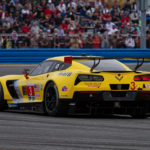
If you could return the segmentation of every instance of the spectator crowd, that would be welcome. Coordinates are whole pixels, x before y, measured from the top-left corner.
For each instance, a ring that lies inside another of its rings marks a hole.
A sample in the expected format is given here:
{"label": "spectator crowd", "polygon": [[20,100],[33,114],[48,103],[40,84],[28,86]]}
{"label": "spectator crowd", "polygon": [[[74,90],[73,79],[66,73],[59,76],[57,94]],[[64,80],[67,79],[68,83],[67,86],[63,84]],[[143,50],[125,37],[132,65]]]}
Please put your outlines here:
{"label": "spectator crowd", "polygon": [[[111,6],[109,5],[110,1],[102,0],[0,0],[0,48],[138,48],[140,45],[140,38],[139,40],[141,22],[139,20],[140,14],[137,10],[136,1],[126,0],[122,7],[117,0],[113,0]],[[149,27],[147,27],[147,33],[150,33]],[[147,41],[150,41],[150,37],[147,37]]]}

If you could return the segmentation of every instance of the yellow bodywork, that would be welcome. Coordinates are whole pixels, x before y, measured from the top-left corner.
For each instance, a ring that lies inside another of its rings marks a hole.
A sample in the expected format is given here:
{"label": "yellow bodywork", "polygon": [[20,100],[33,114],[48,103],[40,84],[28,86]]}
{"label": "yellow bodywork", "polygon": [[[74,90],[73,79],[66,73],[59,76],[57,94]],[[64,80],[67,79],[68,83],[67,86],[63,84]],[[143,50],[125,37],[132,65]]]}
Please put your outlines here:
{"label": "yellow bodywork", "polygon": [[[56,84],[58,91],[60,100],[61,99],[68,99],[68,100],[73,98],[74,92],[81,91],[112,91],[111,87],[110,89],[110,84],[130,84],[128,92],[129,91],[136,91],[140,89],[144,91],[150,91],[150,82],[148,82],[134,81],[134,76],[137,75],[150,74],[147,72],[136,73],[134,72],[128,72],[130,69],[123,64],[119,62],[126,70],[127,72],[122,72],[118,77],[118,73],[112,72],[108,72],[92,73],[90,72],[90,68],[77,62],[78,61],[73,61],[71,66],[65,70],[57,71],[43,74],[35,76],[29,76],[29,79],[27,79],[22,75],[18,75],[4,76],[0,78],[0,81],[2,85],[4,93],[4,99],[8,101],[6,102],[9,104],[20,103],[24,103],[43,102],[44,98],[44,90],[48,82],[52,81]],[[79,74],[85,74],[100,75],[104,77],[104,81],[99,82],[95,81],[91,82],[80,82],[79,84],[75,85],[74,84],[76,79]],[[13,98],[10,93],[6,84],[6,82],[12,80],[16,80],[15,84],[16,84],[15,90],[16,90],[19,97],[18,99]],[[29,95],[31,93],[25,94],[24,92],[26,91],[23,91],[23,87],[26,88],[26,87],[30,87],[31,88],[31,92],[35,92],[34,93],[30,98]],[[56,60],[64,62],[64,57],[57,57],[48,59],[46,60]],[[65,89],[67,90],[63,90],[63,87],[67,88]]]}

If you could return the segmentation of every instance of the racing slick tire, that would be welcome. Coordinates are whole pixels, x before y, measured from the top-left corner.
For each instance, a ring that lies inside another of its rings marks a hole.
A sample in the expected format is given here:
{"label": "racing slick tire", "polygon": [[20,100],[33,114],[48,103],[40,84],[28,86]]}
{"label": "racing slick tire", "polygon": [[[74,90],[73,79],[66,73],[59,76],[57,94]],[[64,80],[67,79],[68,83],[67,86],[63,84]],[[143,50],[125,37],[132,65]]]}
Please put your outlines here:
{"label": "racing slick tire", "polygon": [[0,82],[0,111],[5,111],[3,110],[7,109],[7,103],[4,99],[3,87],[2,86]]}
{"label": "racing slick tire", "polygon": [[67,114],[67,104],[63,103],[59,100],[59,95],[58,90],[54,82],[49,82],[46,87],[45,89],[44,98],[44,110],[47,115],[52,116],[66,116]]}
{"label": "racing slick tire", "polygon": [[148,117],[145,112],[145,111],[144,107],[143,109],[138,109],[133,113],[131,114],[132,118],[139,119],[143,119]]}

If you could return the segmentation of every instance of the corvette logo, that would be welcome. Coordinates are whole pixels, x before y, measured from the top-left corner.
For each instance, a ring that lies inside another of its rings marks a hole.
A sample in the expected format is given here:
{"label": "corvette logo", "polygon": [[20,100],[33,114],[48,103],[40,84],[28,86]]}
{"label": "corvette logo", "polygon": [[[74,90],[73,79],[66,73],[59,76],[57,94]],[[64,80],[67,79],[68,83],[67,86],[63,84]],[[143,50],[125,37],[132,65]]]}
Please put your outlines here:
{"label": "corvette logo", "polygon": [[117,77],[116,75],[115,78],[119,81],[121,81],[123,79],[123,75],[122,77],[119,73]]}

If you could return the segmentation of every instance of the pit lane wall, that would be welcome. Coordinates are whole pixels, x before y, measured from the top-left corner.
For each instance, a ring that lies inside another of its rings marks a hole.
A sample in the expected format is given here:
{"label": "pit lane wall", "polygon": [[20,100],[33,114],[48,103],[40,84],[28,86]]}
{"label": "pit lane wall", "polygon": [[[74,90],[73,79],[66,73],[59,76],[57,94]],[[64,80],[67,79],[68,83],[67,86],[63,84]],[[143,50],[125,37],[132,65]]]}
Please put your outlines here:
{"label": "pit lane wall", "polygon": [[71,56],[69,55],[76,56],[81,56],[82,54],[86,54],[87,56],[91,55],[96,56],[101,56],[113,58],[118,57],[137,58],[150,58],[150,49],[0,49],[0,64],[35,64],[39,63],[44,60],[51,57],[62,56]]}

